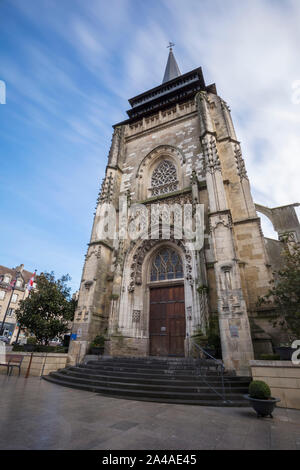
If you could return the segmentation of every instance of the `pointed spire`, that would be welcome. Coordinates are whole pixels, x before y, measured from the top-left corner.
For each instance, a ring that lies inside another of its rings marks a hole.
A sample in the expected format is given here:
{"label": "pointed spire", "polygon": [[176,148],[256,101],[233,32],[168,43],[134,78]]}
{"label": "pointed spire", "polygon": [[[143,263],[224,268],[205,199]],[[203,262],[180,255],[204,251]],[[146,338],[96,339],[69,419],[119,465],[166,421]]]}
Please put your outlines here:
{"label": "pointed spire", "polygon": [[163,83],[167,82],[181,75],[180,71],[173,53],[172,48],[175,44],[171,42],[169,42],[169,46],[166,46],[170,49],[167,63],[163,80],[162,84]]}

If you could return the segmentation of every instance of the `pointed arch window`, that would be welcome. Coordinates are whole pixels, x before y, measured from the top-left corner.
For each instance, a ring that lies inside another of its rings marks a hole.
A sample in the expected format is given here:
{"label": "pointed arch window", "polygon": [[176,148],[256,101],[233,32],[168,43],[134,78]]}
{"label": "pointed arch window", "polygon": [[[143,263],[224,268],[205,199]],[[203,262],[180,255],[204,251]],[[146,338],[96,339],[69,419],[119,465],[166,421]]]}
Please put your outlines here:
{"label": "pointed arch window", "polygon": [[157,167],[153,172],[151,180],[151,188],[152,196],[155,196],[175,191],[178,189],[178,184],[176,167],[171,161],[167,160],[163,160]]}
{"label": "pointed arch window", "polygon": [[163,249],[159,251],[152,262],[150,279],[154,282],[155,281],[169,280],[176,279],[183,279],[183,266],[181,258],[178,253],[174,250],[168,247],[164,247]]}

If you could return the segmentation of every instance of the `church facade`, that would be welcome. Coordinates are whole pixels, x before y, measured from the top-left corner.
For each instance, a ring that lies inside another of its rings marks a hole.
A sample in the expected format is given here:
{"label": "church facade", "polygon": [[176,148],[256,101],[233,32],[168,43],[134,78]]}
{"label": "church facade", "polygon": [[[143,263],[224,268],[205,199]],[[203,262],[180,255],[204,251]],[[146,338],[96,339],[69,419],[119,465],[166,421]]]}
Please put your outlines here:
{"label": "church facade", "polygon": [[[131,108],[128,112],[128,119],[115,125],[104,179],[97,203],[92,232],[83,270],[69,353],[73,359],[86,354],[90,343],[98,335],[105,335],[106,354],[117,356],[186,356],[194,334],[200,330],[205,333],[212,318],[218,319],[223,361],[227,369],[245,373],[254,354],[253,323],[260,329],[256,339],[268,343],[269,333],[258,325],[264,323],[257,306],[257,298],[267,292],[272,275],[272,255],[276,249],[266,243],[252,195],[240,143],[236,135],[228,104],[217,94],[216,85],[206,85],[201,67],[181,75],[171,48],[164,78],[161,85],[129,100]],[[202,207],[203,243],[194,248],[184,234],[179,234],[172,214],[168,237],[163,235],[164,211],[169,207],[184,212],[185,206],[195,215],[197,206]],[[135,208],[143,206],[143,215],[158,214],[155,222],[158,236],[154,237],[147,224],[139,222],[139,235],[134,237],[103,237],[103,226],[111,230],[108,206],[112,207],[117,218],[116,227],[120,235],[123,216],[130,224],[136,215]],[[290,212],[290,231],[299,238],[298,220],[292,205],[281,210]],[[122,210],[119,201],[127,206],[127,213]],[[261,213],[271,209],[259,206]]]}

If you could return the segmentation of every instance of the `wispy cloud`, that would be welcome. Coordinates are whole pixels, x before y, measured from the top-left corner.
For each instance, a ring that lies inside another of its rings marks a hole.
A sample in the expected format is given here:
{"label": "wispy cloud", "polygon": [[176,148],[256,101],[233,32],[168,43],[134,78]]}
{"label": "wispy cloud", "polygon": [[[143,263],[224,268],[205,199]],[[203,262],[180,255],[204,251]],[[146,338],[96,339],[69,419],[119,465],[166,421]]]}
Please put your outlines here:
{"label": "wispy cloud", "polygon": [[[293,82],[300,79],[299,47],[300,0],[185,0],[153,0],[147,3],[136,0],[65,0],[61,3],[57,0],[12,0],[0,3],[2,47],[1,54],[1,78],[7,82],[7,106],[0,108],[4,123],[0,130],[4,163],[1,180],[16,209],[22,200],[33,219],[31,240],[38,248],[32,258],[33,268],[47,259],[38,237],[53,230],[53,223],[63,223],[67,236],[54,241],[46,237],[52,263],[64,251],[70,263],[75,251],[70,250],[68,240],[71,235],[77,250],[79,262],[72,264],[74,287],[80,279],[84,246],[88,240],[93,210],[110,143],[111,125],[125,118],[129,98],[161,83],[167,56],[167,44],[170,39],[176,43],[175,54],[182,73],[202,65],[207,83],[216,82],[219,93],[230,104],[238,136],[241,141],[254,197],[257,202],[272,206],[290,203],[299,200],[298,184],[300,137],[300,105],[292,102]],[[16,219],[4,228],[22,234],[22,229]],[[22,235],[15,244],[14,248],[22,261]],[[9,255],[4,254],[1,262],[11,264]],[[27,196],[33,192],[33,201]],[[12,170],[15,177],[9,180]],[[3,217],[8,216],[4,207]],[[8,158],[14,159],[10,166]]]}

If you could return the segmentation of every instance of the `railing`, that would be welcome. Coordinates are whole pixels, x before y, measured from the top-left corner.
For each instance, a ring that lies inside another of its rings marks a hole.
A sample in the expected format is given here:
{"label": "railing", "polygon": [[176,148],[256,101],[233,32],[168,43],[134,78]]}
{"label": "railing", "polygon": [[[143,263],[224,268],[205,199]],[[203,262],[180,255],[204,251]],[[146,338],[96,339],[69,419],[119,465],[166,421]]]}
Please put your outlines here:
{"label": "railing", "polygon": [[[214,357],[193,341],[190,340],[189,347],[188,355],[190,359],[195,359],[198,372],[199,372],[199,376],[212,391],[222,399],[224,403],[229,403],[229,400],[226,400],[225,391],[224,375],[225,369],[224,365],[222,361]],[[211,368],[215,369],[216,373],[220,376],[221,380],[221,393],[212,386],[207,379],[207,373]]]}

